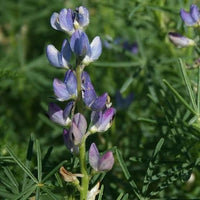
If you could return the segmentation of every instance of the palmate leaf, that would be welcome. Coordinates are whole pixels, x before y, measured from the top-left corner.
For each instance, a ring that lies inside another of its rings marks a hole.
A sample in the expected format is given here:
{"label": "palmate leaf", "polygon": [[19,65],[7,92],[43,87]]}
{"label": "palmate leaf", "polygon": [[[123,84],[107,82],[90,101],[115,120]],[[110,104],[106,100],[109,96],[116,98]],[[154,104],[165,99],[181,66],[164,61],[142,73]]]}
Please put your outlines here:
{"label": "palmate leaf", "polygon": [[36,183],[38,183],[38,181],[27,167],[20,161],[9,146],[7,146],[7,150],[11,156],[23,171]]}

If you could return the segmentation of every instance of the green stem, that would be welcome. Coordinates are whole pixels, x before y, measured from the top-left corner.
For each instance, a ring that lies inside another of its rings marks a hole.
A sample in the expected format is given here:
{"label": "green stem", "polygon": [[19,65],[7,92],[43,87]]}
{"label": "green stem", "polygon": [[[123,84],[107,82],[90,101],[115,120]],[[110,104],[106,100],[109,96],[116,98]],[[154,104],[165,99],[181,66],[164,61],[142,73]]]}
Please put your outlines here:
{"label": "green stem", "polygon": [[[79,147],[79,152],[80,166],[81,174],[83,174],[83,177],[81,181],[80,199],[81,200],[87,200],[87,196],[89,185],[89,178],[87,170],[86,159],[86,149],[85,145],[87,136],[86,134],[83,138],[81,143]],[[83,66],[78,62],[77,63],[76,73],[77,83],[77,96],[75,104],[76,104],[78,112],[81,113],[82,113],[84,107],[82,99],[82,95],[81,82],[82,84],[81,75],[83,70]]]}
{"label": "green stem", "polygon": [[89,185],[89,177],[87,172],[86,159],[86,151],[85,147],[86,137],[83,137],[83,140],[80,146],[79,146],[80,162],[81,174],[82,172],[83,176],[81,184],[82,190],[80,192],[80,200],[86,200],[87,198],[88,189]]}

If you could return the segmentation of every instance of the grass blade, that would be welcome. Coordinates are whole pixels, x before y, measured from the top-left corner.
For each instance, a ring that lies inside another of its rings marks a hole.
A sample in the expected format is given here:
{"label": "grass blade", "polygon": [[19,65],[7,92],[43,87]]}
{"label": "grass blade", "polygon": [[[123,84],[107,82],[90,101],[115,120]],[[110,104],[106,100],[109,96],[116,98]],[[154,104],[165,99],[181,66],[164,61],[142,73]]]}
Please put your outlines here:
{"label": "grass blade", "polygon": [[104,190],[104,185],[102,183],[100,191],[98,198],[98,200],[102,200],[102,198]]}

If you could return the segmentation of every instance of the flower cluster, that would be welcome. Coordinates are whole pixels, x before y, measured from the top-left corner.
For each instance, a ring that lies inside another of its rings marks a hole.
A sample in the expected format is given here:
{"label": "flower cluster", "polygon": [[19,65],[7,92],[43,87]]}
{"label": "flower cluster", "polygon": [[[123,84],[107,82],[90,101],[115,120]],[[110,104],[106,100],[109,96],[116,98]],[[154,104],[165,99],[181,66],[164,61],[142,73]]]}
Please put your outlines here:
{"label": "flower cluster", "polygon": [[[82,156],[85,151],[82,147],[85,147],[85,142],[88,136],[97,132],[105,132],[110,128],[116,112],[109,100],[110,99],[107,93],[105,93],[100,96],[97,95],[89,75],[84,69],[88,64],[98,59],[102,51],[102,44],[99,36],[96,36],[90,44],[88,37],[84,31],[84,30],[89,23],[89,13],[87,9],[81,6],[75,10],[67,9],[63,9],[58,13],[53,13],[50,20],[51,26],[56,30],[62,31],[68,34],[70,38],[64,40],[60,51],[56,49],[54,45],[51,44],[46,47],[46,52],[49,63],[55,67],[59,68],[63,68],[67,70],[63,81],[55,78],[53,82],[53,88],[56,99],[61,102],[67,102],[64,110],[55,103],[49,103],[48,114],[51,121],[63,126],[63,134],[64,142],[67,148],[72,154],[80,156],[80,163],[85,163],[87,155]],[[94,142],[90,147],[89,152],[89,162],[94,171],[98,172],[110,170],[114,163],[113,153],[110,151],[101,156]],[[90,109],[91,111],[90,125],[88,128],[88,124],[84,114],[85,109]],[[76,61],[76,66],[71,66],[70,59],[74,54]],[[84,173],[88,170],[81,169]],[[88,174],[83,174],[84,179]],[[66,174],[69,176],[70,172]]]}
{"label": "flower cluster", "polygon": [[[181,9],[180,14],[181,18],[186,26],[190,26],[197,27],[200,25],[200,12],[198,6],[194,4],[190,6],[190,11],[188,12],[183,9]],[[173,44],[179,48],[187,47],[190,46],[194,46],[196,45],[195,41],[178,33],[177,33],[172,32],[168,34],[170,40]]]}

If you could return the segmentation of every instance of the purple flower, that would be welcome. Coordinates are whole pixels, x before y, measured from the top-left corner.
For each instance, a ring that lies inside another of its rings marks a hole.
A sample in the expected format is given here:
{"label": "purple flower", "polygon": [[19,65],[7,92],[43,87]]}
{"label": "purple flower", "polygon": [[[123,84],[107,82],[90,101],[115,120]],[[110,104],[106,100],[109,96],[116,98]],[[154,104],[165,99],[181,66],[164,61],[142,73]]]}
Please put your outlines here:
{"label": "purple flower", "polygon": [[133,99],[133,97],[134,97],[132,93],[127,96],[128,97],[123,98],[120,92],[121,91],[117,91],[116,96],[116,108],[119,109],[125,109],[132,103]]}
{"label": "purple flower", "polygon": [[74,145],[79,145],[82,141],[82,139],[84,135],[86,132],[87,126],[87,122],[85,118],[82,114],[78,113],[76,114],[75,114],[73,119],[72,121],[72,125],[69,131],[70,133],[71,140],[73,141]]}
{"label": "purple flower", "polygon": [[170,32],[168,35],[170,40],[173,44],[179,48],[187,47],[188,46],[193,46],[197,44],[193,41],[195,40],[193,40],[181,35],[182,34]]}
{"label": "purple flower", "polygon": [[65,143],[70,152],[76,154],[79,152],[79,148],[78,146],[82,141],[82,139],[84,135],[86,132],[87,127],[87,123],[85,118],[82,114],[78,113],[76,114],[75,114],[73,118],[71,127],[70,127],[69,131],[65,129],[64,130],[63,134],[64,140]]}
{"label": "purple flower", "polygon": [[91,53],[87,53],[85,57],[82,62],[83,62],[83,64],[87,65],[92,62],[98,59],[100,56],[102,52],[102,44],[99,36],[96,36],[93,40],[90,45]]}
{"label": "purple flower", "polygon": [[68,70],[66,73],[64,81],[64,83],[61,81],[57,79],[54,79],[53,86],[54,92],[57,97],[58,100],[61,101],[65,101],[70,99],[74,99],[77,95],[77,81],[74,72],[72,70]]}
{"label": "purple flower", "polygon": [[97,111],[93,111],[91,115],[91,121],[93,125],[92,126],[90,129],[90,130],[92,133],[99,132],[104,132],[106,131],[111,127],[116,111],[115,109],[111,107],[112,108],[104,109],[106,110]]}
{"label": "purple flower", "polygon": [[91,54],[91,50],[88,37],[87,36],[85,32],[80,30],[76,30],[72,35],[70,42],[70,46],[72,50],[76,55],[76,56],[85,57],[86,54]]}
{"label": "purple flower", "polygon": [[87,106],[93,110],[93,111],[97,111],[102,110],[106,106],[108,98],[108,94],[106,93],[99,97],[97,96],[88,73],[84,71],[83,70],[82,77],[82,94],[83,100],[86,105]]}
{"label": "purple flower", "polygon": [[69,43],[66,38],[63,42],[61,51],[60,52],[52,45],[51,44],[47,46],[46,50],[46,54],[49,61],[51,65],[52,65],[59,68],[69,68],[69,63],[71,56],[71,51]]}
{"label": "purple flower", "polygon": [[59,14],[55,12],[52,15],[50,21],[52,27],[56,30],[58,30],[66,32],[71,35],[78,29],[82,30],[84,28],[89,24],[89,13],[87,9],[85,7],[81,6],[75,9],[77,10],[73,11],[72,9],[62,9]]}
{"label": "purple flower", "polygon": [[98,59],[101,54],[102,50],[102,44],[99,36],[96,36],[91,43],[90,45],[89,40],[85,32],[81,31],[82,30],[78,30],[73,33],[73,34],[70,41],[70,45],[72,50],[76,55],[77,56],[79,56],[83,58],[82,63],[85,65],[87,65],[92,62]]}
{"label": "purple flower", "polygon": [[114,163],[114,159],[113,154],[111,151],[109,151],[102,156],[100,156],[99,152],[95,144],[96,143],[92,143],[89,150],[89,162],[91,166],[95,171],[99,171],[99,172],[103,171],[107,171],[112,169]]}
{"label": "purple flower", "polygon": [[192,6],[191,4],[190,11],[191,12],[187,12],[183,9],[181,9],[180,14],[181,17],[184,22],[187,26],[192,26],[199,25],[200,18],[200,14],[199,9],[194,3]]}
{"label": "purple flower", "polygon": [[64,112],[57,104],[53,103],[50,103],[49,106],[48,111],[48,115],[51,121],[52,121],[60,125],[64,126],[68,126],[71,122],[70,117],[69,119],[69,115],[73,106],[73,102],[71,102],[73,101],[69,102],[64,110]]}
{"label": "purple flower", "polygon": [[[87,72],[83,71],[82,74],[82,78],[81,76],[82,82],[81,86],[82,90],[82,96],[83,100],[87,107],[91,108],[91,110],[96,111],[102,110],[110,105],[108,101],[109,97],[107,93],[105,93],[99,97],[97,96],[89,76]],[[66,73],[65,77],[64,82],[61,81],[57,79],[54,79],[53,86],[54,92],[57,97],[57,100],[62,101],[66,101],[70,99],[75,99],[77,96],[77,82],[76,77],[73,71],[69,69]]]}

